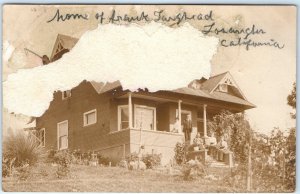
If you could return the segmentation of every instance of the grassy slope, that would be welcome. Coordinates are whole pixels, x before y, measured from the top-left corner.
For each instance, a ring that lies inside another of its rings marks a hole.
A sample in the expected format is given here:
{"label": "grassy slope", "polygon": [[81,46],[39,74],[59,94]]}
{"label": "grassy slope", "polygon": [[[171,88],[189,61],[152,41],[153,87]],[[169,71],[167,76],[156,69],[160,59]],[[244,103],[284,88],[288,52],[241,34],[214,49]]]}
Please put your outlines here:
{"label": "grassy slope", "polygon": [[[57,179],[55,176],[56,167],[48,166],[41,166],[33,169],[31,174],[27,181],[17,181],[13,179],[4,179],[2,186],[5,191],[29,191],[37,191],[41,192],[48,191],[56,192],[54,191],[83,192],[83,191],[90,192],[232,192],[234,191],[230,188],[222,186],[222,181],[215,181],[203,179],[188,181],[183,181],[182,177],[178,175],[171,175],[167,173],[158,172],[153,170],[139,171],[128,171],[130,170],[114,167],[96,167],[73,165],[71,170],[71,174],[67,177],[63,179]],[[216,174],[216,172],[220,175],[228,173],[221,169],[211,169],[210,174]]]}

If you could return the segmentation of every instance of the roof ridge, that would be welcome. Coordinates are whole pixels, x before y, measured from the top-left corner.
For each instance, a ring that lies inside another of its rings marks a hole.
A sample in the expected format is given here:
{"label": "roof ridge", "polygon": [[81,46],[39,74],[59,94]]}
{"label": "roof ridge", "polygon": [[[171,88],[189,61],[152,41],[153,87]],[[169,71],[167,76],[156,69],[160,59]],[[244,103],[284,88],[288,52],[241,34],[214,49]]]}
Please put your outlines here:
{"label": "roof ridge", "polygon": [[231,72],[228,71],[218,74],[215,75],[210,77],[209,78],[208,80],[215,77],[225,74],[226,74]]}

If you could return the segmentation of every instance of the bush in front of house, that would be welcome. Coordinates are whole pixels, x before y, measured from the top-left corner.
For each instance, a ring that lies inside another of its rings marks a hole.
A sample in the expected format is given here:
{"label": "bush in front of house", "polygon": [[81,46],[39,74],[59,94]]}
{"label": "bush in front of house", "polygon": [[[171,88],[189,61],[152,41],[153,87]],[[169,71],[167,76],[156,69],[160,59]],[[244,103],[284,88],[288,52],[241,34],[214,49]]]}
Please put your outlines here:
{"label": "bush in front of house", "polygon": [[12,170],[15,168],[21,167],[27,165],[27,164],[31,166],[35,164],[40,161],[44,160],[46,155],[45,150],[41,147],[33,136],[28,136],[25,132],[21,131],[13,134],[3,140],[3,154],[2,167],[4,171],[2,171],[2,176],[8,176],[12,174]]}
{"label": "bush in front of house", "polygon": [[177,142],[174,149],[175,154],[174,158],[177,164],[179,165],[183,164],[186,160],[185,151],[185,144],[183,143]]}
{"label": "bush in front of house", "polygon": [[196,160],[191,160],[182,165],[182,169],[181,170],[183,177],[184,180],[191,180],[198,177],[203,177],[207,175],[206,168],[202,163]]}
{"label": "bush in front of house", "polygon": [[[152,169],[156,166],[159,166],[161,163],[161,155],[159,154],[145,154],[141,156],[141,161],[145,164],[147,169]],[[126,157],[126,160],[129,165],[130,163],[131,162],[137,162],[139,159],[138,153],[134,152],[132,153]]]}
{"label": "bush in front of house", "polygon": [[160,165],[161,163],[161,155],[159,154],[147,154],[142,156],[142,160],[145,164],[148,170],[149,169],[153,169],[155,167]]}
{"label": "bush in front of house", "polygon": [[106,166],[108,166],[110,162],[110,159],[107,157],[105,157],[99,153],[97,153],[98,164]]}
{"label": "bush in front of house", "polygon": [[66,150],[62,150],[57,152],[56,153],[54,156],[54,163],[58,164],[57,165],[57,169],[56,173],[58,178],[64,177],[68,175],[70,171],[70,165],[72,161],[72,155]]}

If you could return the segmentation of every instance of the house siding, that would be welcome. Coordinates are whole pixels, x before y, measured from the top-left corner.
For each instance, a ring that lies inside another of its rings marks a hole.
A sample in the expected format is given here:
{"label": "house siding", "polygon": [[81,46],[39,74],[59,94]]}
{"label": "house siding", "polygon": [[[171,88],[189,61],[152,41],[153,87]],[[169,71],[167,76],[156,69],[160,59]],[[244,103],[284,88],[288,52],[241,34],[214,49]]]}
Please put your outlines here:
{"label": "house siding", "polygon": [[[37,128],[45,128],[46,132],[46,149],[57,149],[57,123],[62,122],[60,121],[68,120],[68,148],[72,150],[75,149],[80,149],[84,151],[91,150],[100,145],[99,139],[105,134],[109,133],[110,125],[110,98],[109,94],[98,95],[93,88],[90,83],[86,82],[82,82],[77,88],[72,89],[71,93],[71,97],[66,99],[62,100],[62,93],[57,91],[54,95],[54,99],[51,103],[49,108],[44,114],[44,115],[37,119]],[[93,109],[97,109],[97,122],[91,125],[83,127],[83,114]]]}

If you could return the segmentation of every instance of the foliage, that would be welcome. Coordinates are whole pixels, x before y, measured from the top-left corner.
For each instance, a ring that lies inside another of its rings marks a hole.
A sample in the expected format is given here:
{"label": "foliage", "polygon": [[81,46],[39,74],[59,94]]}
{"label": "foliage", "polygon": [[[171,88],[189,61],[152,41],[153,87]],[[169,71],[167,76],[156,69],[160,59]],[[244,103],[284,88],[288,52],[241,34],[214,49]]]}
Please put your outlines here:
{"label": "foliage", "polygon": [[286,154],[286,175],[285,173],[287,184],[286,182],[288,188],[295,188],[296,184],[296,128],[292,128],[291,127],[290,132],[287,138],[286,145],[287,143]]}
{"label": "foliage", "polygon": [[138,161],[139,157],[137,153],[135,152],[132,153],[127,156],[126,155],[126,160],[128,163],[132,161]]}
{"label": "foliage", "polygon": [[185,144],[183,143],[177,142],[174,149],[175,154],[174,158],[177,164],[179,165],[183,164],[186,160],[185,149]]}
{"label": "foliage", "polygon": [[161,163],[161,155],[157,154],[147,154],[142,156],[142,160],[145,164],[147,169],[152,169],[156,166],[159,166]]}
{"label": "foliage", "polygon": [[50,163],[54,163],[54,158],[57,151],[53,149],[51,149],[47,151],[47,161]]}
{"label": "foliage", "polygon": [[209,132],[214,132],[216,135],[218,142],[223,135],[228,144],[228,148],[234,153],[235,161],[239,162],[240,163],[244,163],[247,161],[249,141],[252,133],[249,123],[246,119],[244,114],[240,113],[234,114],[228,111],[221,111],[221,113],[215,116],[214,116],[212,120],[208,122],[208,128]]}
{"label": "foliage", "polygon": [[[141,156],[141,162],[142,160],[145,164],[147,169],[153,169],[155,167],[160,165],[161,163],[161,155],[159,154],[145,154]],[[134,162],[138,161],[139,159],[139,157],[137,153],[135,151],[127,156],[125,160],[126,160],[127,164],[128,164],[133,161]]]}
{"label": "foliage", "polygon": [[184,180],[191,180],[198,177],[203,177],[207,175],[205,167],[202,163],[196,160],[190,160],[190,161],[184,164],[183,165],[181,169],[181,170],[183,177]]}
{"label": "foliage", "polygon": [[[276,128],[272,132],[270,136],[258,133],[254,133],[252,139],[251,147],[252,155],[252,188],[257,192],[269,192],[290,191],[295,188],[295,166],[296,168],[295,159],[295,141],[296,137],[294,128],[290,130],[289,136],[284,136],[284,133],[280,129]],[[237,188],[241,188],[246,189],[247,165],[245,164],[239,164],[238,167],[233,169],[230,176],[226,177],[225,181],[228,186]]]}
{"label": "foliage", "polygon": [[72,159],[72,155],[66,150],[60,150],[62,151],[58,151],[54,156],[54,161],[58,166],[56,173],[58,178],[60,178],[66,176],[67,176],[70,171],[70,166]]}
{"label": "foliage", "polygon": [[12,173],[13,167],[15,160],[15,158],[10,158],[7,156],[5,155],[7,154],[3,154],[2,157],[3,157],[2,160],[2,177],[6,177],[11,175]]}
{"label": "foliage", "polygon": [[109,165],[110,159],[107,157],[105,157],[99,153],[97,155],[98,163],[106,166]]}
{"label": "foliage", "polygon": [[42,161],[45,157],[46,156],[44,150],[33,137],[28,135],[24,132],[17,132],[4,139],[3,144],[3,155],[2,166],[3,170],[2,172],[2,176],[7,176],[11,175],[14,168],[22,167],[23,166],[28,164],[29,165],[33,165],[37,163],[38,161]]}
{"label": "foliage", "polygon": [[110,159],[108,157],[104,157],[100,152],[96,153],[93,151],[83,152],[79,149],[75,149],[74,151],[73,149],[72,155],[76,164],[82,164],[89,165],[90,162],[97,162],[97,164],[105,165],[105,166],[109,165]]}
{"label": "foliage", "polygon": [[23,181],[28,179],[30,175],[30,169],[29,164],[25,164],[16,168],[16,174],[19,180],[23,180]]}
{"label": "foliage", "polygon": [[[296,82],[293,83],[293,88],[291,92],[287,97],[287,104],[293,108],[294,109],[296,109]],[[296,114],[295,113],[291,113],[292,118],[294,119],[296,118]]]}

